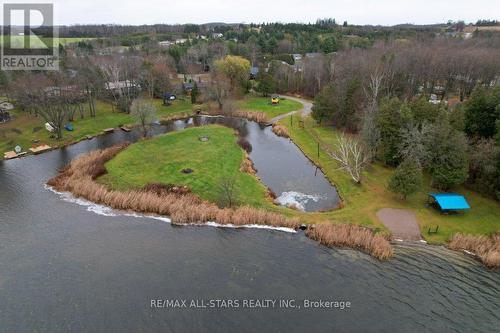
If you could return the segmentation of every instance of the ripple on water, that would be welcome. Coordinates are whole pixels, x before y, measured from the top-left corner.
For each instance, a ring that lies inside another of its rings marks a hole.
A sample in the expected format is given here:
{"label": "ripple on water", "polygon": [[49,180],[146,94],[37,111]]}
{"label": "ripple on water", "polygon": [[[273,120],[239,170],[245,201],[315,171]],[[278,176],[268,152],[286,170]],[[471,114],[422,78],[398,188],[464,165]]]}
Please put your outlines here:
{"label": "ripple on water", "polygon": [[[396,246],[395,259],[381,263],[362,252],[346,249],[328,249],[305,237],[302,232],[292,233],[251,230],[208,228],[172,228],[167,223],[157,223],[139,214],[115,211],[84,201],[78,202],[82,208],[75,207],[75,198],[59,198],[43,188],[41,184],[54,175],[55,171],[79,154],[136,138],[128,133],[117,132],[38,156],[0,163],[0,321],[4,331],[119,331],[171,330],[176,331],[234,331],[251,327],[260,331],[430,331],[493,332],[498,330],[500,301],[500,272],[486,269],[471,257],[439,247],[401,244]],[[334,299],[341,298],[351,300],[354,308],[347,312],[315,311],[208,311],[186,312],[152,311],[147,305],[151,297],[190,297],[249,298],[261,297]],[[174,126],[181,128],[186,124],[178,121]],[[307,189],[301,193],[315,193]]]}

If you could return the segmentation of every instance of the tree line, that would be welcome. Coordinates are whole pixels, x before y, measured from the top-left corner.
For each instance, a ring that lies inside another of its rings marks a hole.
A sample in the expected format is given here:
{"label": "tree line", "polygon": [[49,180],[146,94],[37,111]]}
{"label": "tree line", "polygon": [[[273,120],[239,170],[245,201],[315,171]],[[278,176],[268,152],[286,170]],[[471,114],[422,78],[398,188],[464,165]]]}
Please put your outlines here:
{"label": "tree line", "polygon": [[437,41],[433,43],[406,45],[381,45],[368,50],[348,50],[327,61],[323,66],[331,71],[329,76],[317,77],[322,87],[316,96],[312,115],[319,123],[327,122],[344,131],[358,133],[364,145],[365,153],[373,159],[397,168],[388,187],[405,197],[417,189],[424,171],[431,176],[432,186],[446,191],[462,184],[500,200],[500,60],[497,49],[486,44]]}

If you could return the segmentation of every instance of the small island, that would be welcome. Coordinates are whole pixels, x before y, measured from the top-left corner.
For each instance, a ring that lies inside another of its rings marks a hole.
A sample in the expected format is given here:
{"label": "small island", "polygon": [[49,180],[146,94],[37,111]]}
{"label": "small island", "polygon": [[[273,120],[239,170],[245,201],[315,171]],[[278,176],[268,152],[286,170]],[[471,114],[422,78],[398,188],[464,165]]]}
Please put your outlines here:
{"label": "small island", "polygon": [[[223,207],[244,204],[254,207],[270,207],[273,203],[268,196],[266,187],[251,173],[241,171],[248,159],[244,151],[237,143],[237,137],[234,130],[220,125],[208,125],[210,126],[195,127],[140,141],[130,146],[104,165],[108,173],[96,179],[99,183],[108,185],[110,189],[125,191],[142,189],[149,184],[168,184],[179,187],[186,186],[193,193],[205,200],[216,203]],[[201,140],[206,137],[207,141]],[[187,170],[191,172],[182,172]]]}

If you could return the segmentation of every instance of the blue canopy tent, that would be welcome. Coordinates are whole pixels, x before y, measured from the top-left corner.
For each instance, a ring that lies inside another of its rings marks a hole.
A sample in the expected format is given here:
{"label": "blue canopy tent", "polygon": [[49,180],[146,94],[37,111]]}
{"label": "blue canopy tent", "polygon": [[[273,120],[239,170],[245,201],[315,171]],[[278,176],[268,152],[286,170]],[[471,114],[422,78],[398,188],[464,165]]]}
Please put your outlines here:
{"label": "blue canopy tent", "polygon": [[432,203],[439,207],[441,211],[446,212],[451,211],[466,210],[470,209],[470,205],[469,205],[464,196],[458,194],[450,193],[429,193],[429,197]]}

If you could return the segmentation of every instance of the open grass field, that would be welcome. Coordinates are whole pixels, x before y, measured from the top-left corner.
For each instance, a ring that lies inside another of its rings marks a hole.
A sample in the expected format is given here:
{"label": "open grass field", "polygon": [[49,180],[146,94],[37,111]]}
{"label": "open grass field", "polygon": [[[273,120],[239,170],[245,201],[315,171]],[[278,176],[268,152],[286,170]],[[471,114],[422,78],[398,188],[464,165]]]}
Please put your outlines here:
{"label": "open grass field", "polygon": [[[30,44],[34,47],[42,47],[47,44],[51,46],[53,38],[48,38],[44,37],[40,38],[34,36],[30,36]],[[76,43],[83,40],[90,40],[94,38],[81,37],[75,38],[65,38],[61,37],[56,40],[55,45],[60,44],[64,46],[72,43]],[[24,45],[24,36],[12,36],[11,39],[11,45]],[[4,36],[0,35],[0,45],[4,45],[4,38],[7,42],[7,40]]]}
{"label": "open grass field", "polygon": [[[234,130],[217,125],[191,128],[141,141],[130,146],[106,164],[107,174],[97,179],[101,183],[106,184],[117,190],[123,190],[138,189],[149,183],[160,183],[180,185],[186,185],[196,194],[202,198],[214,202],[218,202],[220,198],[220,181],[224,178],[234,178],[238,202],[257,207],[272,206],[271,202],[266,197],[266,187],[254,176],[240,171],[240,167],[245,155],[243,150],[236,143],[237,139]],[[194,173],[186,174],[180,171],[187,168],[193,169]],[[199,140],[199,136],[208,136],[209,140],[205,143]]]}
{"label": "open grass field", "polygon": [[292,100],[282,96],[279,105],[271,105],[271,97],[262,97],[253,95],[249,95],[242,99],[243,100],[238,101],[236,105],[239,110],[246,111],[255,111],[266,112],[268,119],[293,111],[299,110],[303,107],[301,103]]}
{"label": "open grass field", "polygon": [[[80,140],[88,135],[94,136],[101,133],[104,128],[115,128],[127,124],[133,124],[134,121],[130,115],[122,112],[113,111],[111,105],[101,101],[96,101],[96,115],[93,119],[85,111],[85,118],[81,120],[78,114],[75,114],[75,118],[72,123],[75,130],[71,132],[64,130],[63,139],[59,140],[50,137],[51,135],[44,127],[45,122],[43,118],[34,116],[17,110],[9,111],[14,118],[6,123],[0,123],[0,153],[11,150],[17,145],[20,145],[24,150],[28,150],[32,145],[47,144],[53,147],[62,146]],[[190,115],[192,108],[190,102],[181,100],[175,101],[171,106],[163,106],[161,100],[155,100],[154,102],[157,106],[157,115],[160,120],[166,117]],[[0,158],[4,158],[1,154]]]}
{"label": "open grass field", "polygon": [[164,120],[164,121],[168,120],[172,118],[187,117],[193,115],[193,110],[194,106],[190,102],[189,96],[182,96],[179,98],[170,105],[167,106],[163,105],[163,101],[160,99],[154,99],[153,102],[156,107],[158,112],[158,116],[159,120]]}
{"label": "open grass field", "polygon": [[124,113],[116,112],[112,112],[111,105],[97,100],[96,107],[96,117],[92,118],[86,112],[85,119],[80,119],[79,115],[75,114],[75,119],[72,123],[74,126],[75,130],[71,132],[64,130],[63,137],[60,141],[50,137],[53,134],[49,132],[44,127],[45,121],[43,118],[31,115],[15,110],[11,112],[13,119],[6,123],[0,125],[0,151],[4,152],[13,149],[16,145],[20,145],[25,151],[33,145],[42,144],[47,144],[53,147],[60,146],[83,139],[87,135],[98,135],[104,128],[114,127],[131,122],[130,116]]}
{"label": "open grass field", "polygon": [[[356,185],[345,172],[338,169],[337,163],[328,156],[321,147],[319,158],[317,154],[318,141],[327,146],[332,146],[336,140],[339,133],[331,127],[317,127],[311,118],[306,119],[304,128],[299,127],[296,121],[291,127],[289,117],[279,122],[287,127],[293,140],[305,153],[315,163],[322,168],[326,175],[337,187],[346,207],[336,211],[309,215],[315,215],[316,222],[325,221],[336,223],[346,222],[383,227],[376,217],[376,212],[382,208],[403,208],[415,212],[422,234],[426,240],[432,243],[442,243],[450,239],[453,234],[458,232],[470,234],[488,234],[500,230],[500,204],[475,192],[460,187],[454,191],[466,197],[473,209],[462,214],[450,215],[444,215],[433,208],[426,206],[427,193],[432,191],[429,177],[425,177],[424,184],[416,194],[403,201],[395,194],[388,191],[386,187],[389,178],[394,170],[375,163],[364,174],[363,185]],[[439,233],[428,235],[427,231],[429,227],[434,228],[439,225]]]}

